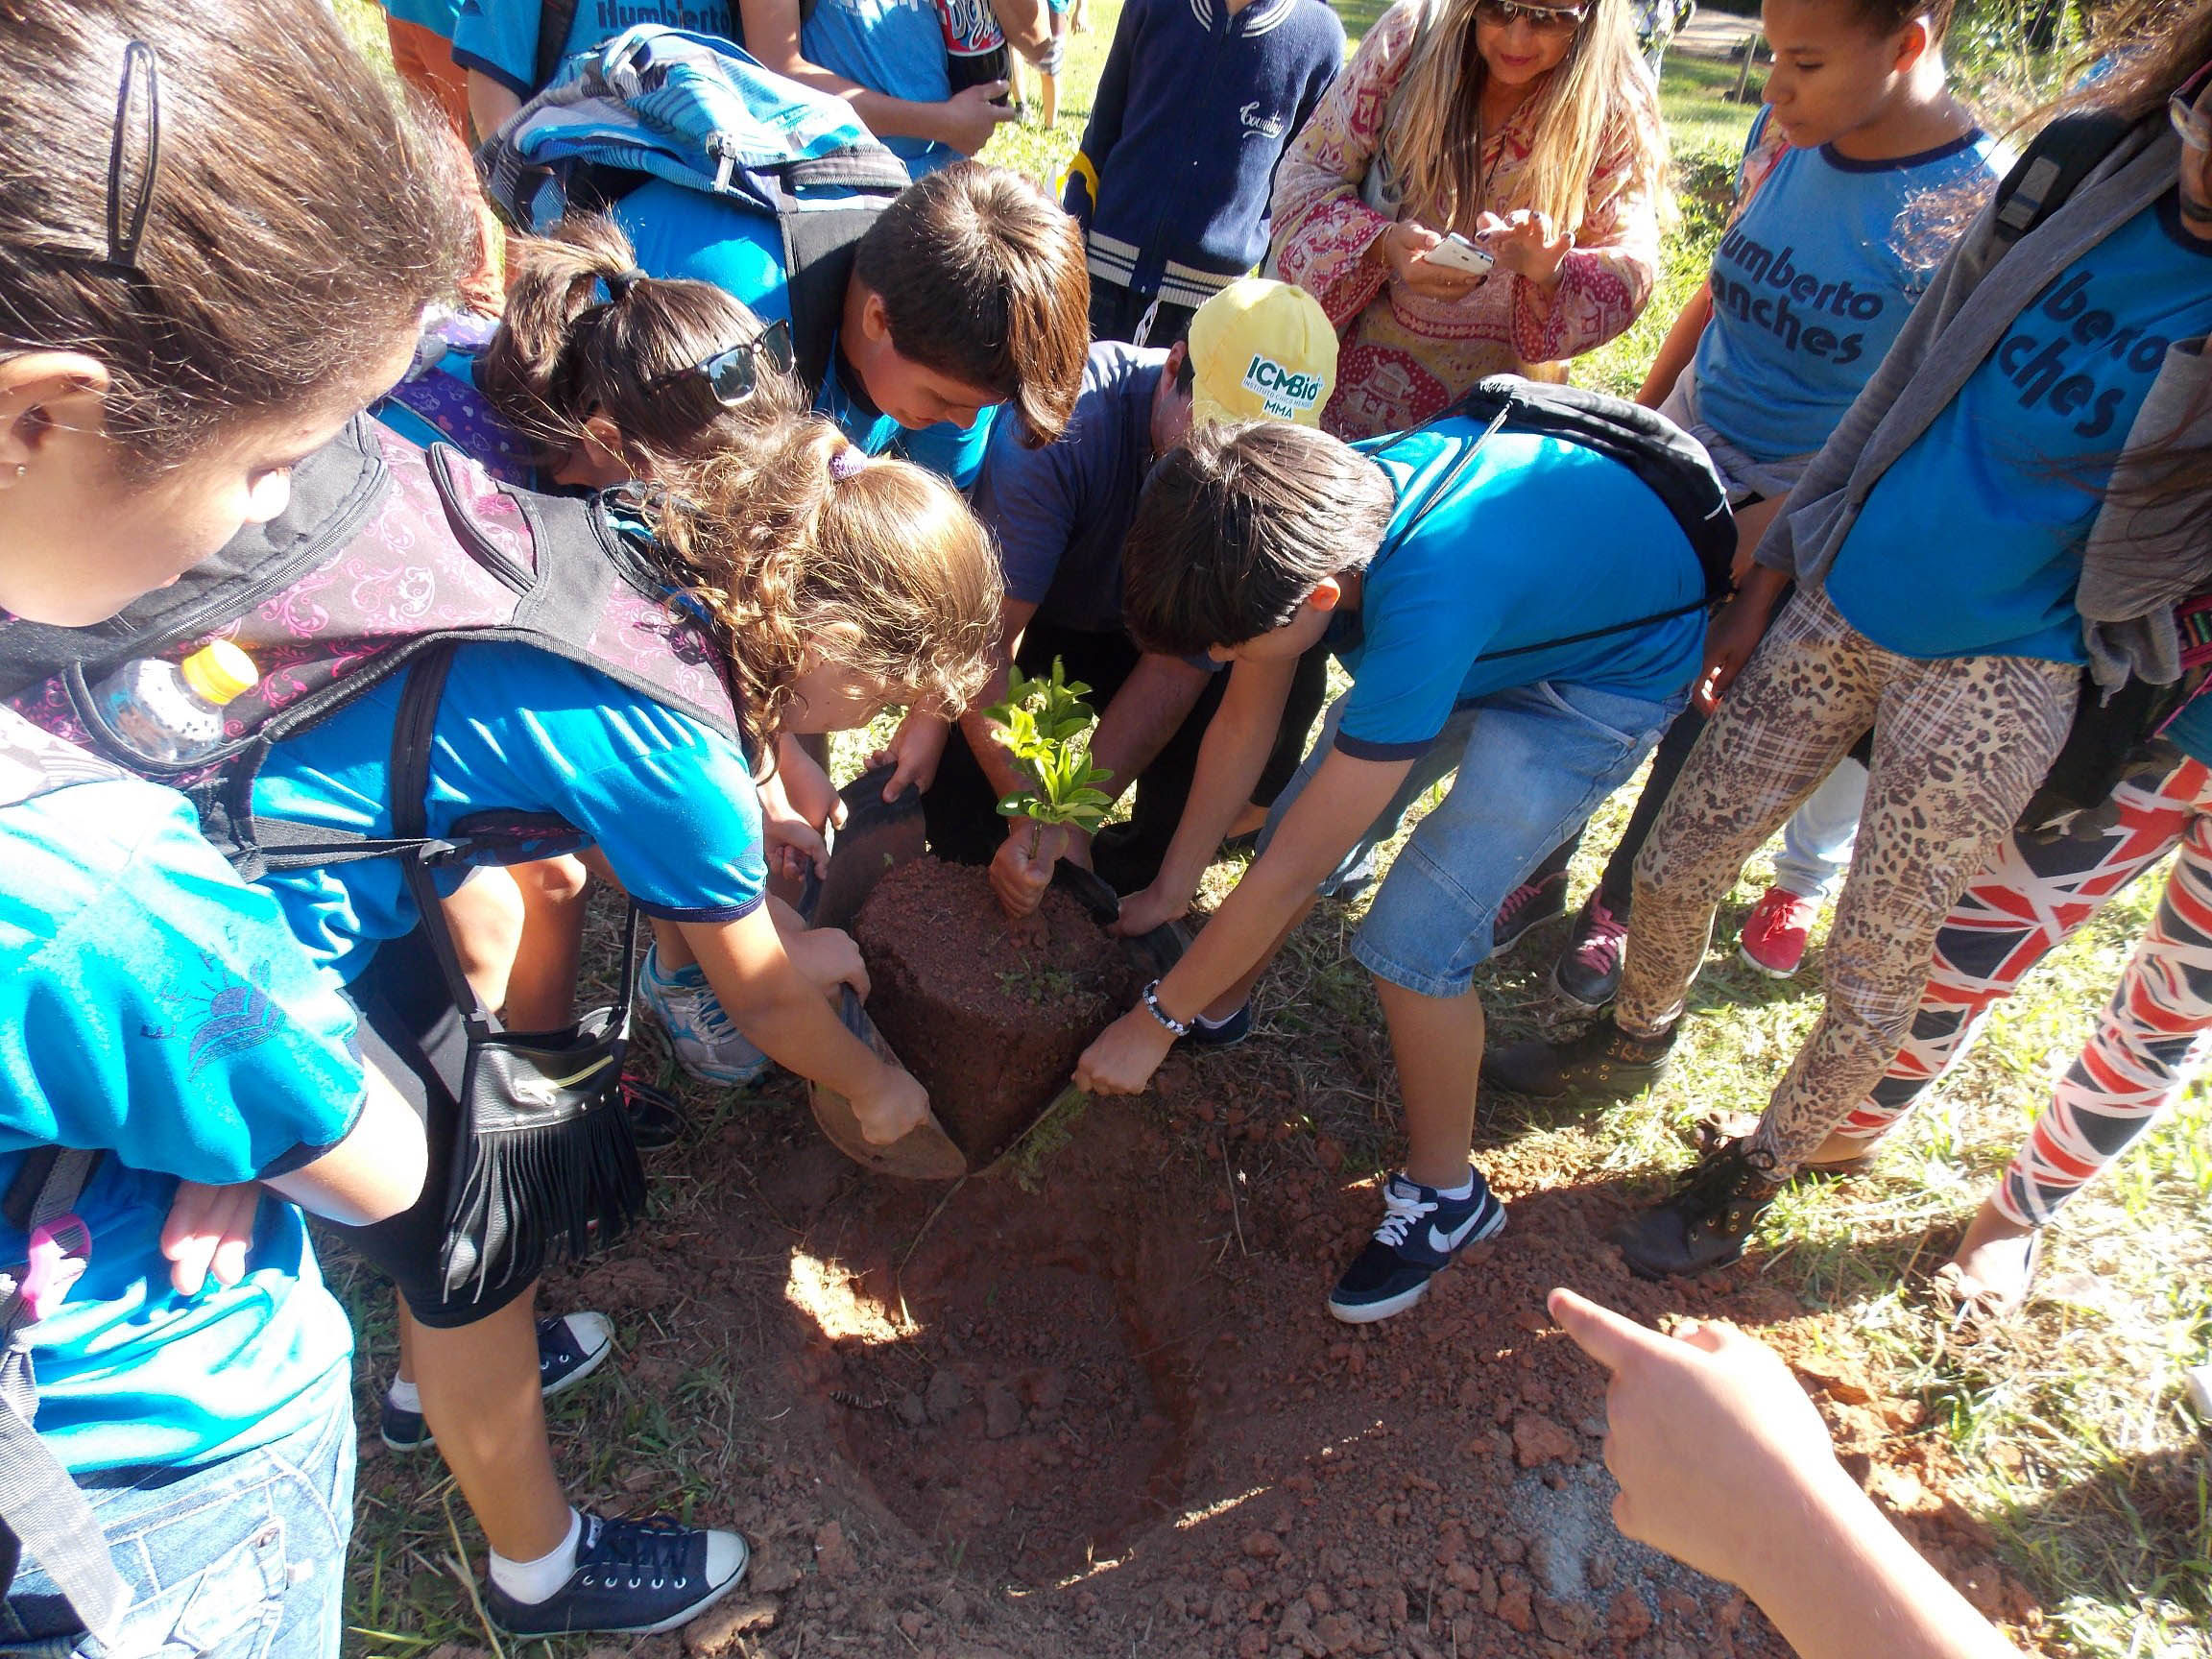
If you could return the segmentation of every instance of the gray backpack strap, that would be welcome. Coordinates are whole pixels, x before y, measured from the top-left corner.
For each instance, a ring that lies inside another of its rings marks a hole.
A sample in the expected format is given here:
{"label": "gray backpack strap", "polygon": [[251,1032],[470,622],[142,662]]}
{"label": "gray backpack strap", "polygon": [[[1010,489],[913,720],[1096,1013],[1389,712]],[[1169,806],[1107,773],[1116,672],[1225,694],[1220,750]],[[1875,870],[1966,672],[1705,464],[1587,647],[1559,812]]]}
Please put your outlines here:
{"label": "gray backpack strap", "polygon": [[[85,1629],[105,1645],[113,1645],[132,1598],[85,1496],[34,1429],[38,1401],[30,1342],[37,1322],[45,1253],[85,1254],[90,1242],[70,1213],[102,1155],[75,1148],[45,1148],[32,1154],[9,1199],[12,1214],[32,1179],[37,1184],[23,1212],[34,1237],[33,1259],[20,1278],[0,1276],[6,1290],[0,1312],[0,1520],[6,1533],[0,1555],[11,1580],[24,1546],[68,1601]],[[66,1216],[68,1223],[45,1239],[36,1236]]]}

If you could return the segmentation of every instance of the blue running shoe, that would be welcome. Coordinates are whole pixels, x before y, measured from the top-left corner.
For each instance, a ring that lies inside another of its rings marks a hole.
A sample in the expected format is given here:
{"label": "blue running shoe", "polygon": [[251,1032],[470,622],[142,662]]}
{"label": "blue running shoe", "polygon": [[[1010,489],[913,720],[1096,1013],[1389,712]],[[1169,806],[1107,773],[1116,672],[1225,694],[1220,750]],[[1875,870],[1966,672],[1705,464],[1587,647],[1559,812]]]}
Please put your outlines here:
{"label": "blue running shoe", "polygon": [[638,977],[639,998],[666,1031],[681,1069],[699,1080],[727,1087],[741,1087],[757,1081],[770,1067],[770,1059],[743,1036],[732,1022],[696,962],[668,974],[662,972],[656,948],[648,951]]}
{"label": "blue running shoe", "polygon": [[1414,1305],[1425,1294],[1431,1277],[1466,1246],[1496,1236],[1505,1226],[1506,1213],[1490,1191],[1480,1170],[1471,1170],[1473,1186],[1468,1197],[1448,1197],[1401,1174],[1393,1175],[1384,1191],[1385,1216],[1368,1244],[1340,1278],[1329,1300],[1329,1311],[1339,1321],[1357,1324],[1380,1321]]}

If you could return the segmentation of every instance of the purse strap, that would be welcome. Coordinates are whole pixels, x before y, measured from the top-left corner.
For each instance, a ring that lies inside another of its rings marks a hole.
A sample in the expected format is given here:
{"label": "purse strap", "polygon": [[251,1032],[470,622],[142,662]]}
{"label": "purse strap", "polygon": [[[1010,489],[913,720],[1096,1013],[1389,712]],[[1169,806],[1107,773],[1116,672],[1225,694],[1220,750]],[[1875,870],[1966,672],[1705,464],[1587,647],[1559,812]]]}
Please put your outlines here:
{"label": "purse strap", "polygon": [[[428,837],[427,801],[430,758],[437,718],[455,646],[446,641],[429,648],[409,665],[394,727],[388,772],[389,807],[394,839],[410,849],[399,854],[402,873],[418,907],[421,924],[472,1046],[480,1045],[504,1029],[495,1015],[484,1006],[462,966],[431,871],[432,860],[452,844]],[[639,909],[633,902],[626,906],[618,1001],[620,1035],[629,1033],[638,974]]]}

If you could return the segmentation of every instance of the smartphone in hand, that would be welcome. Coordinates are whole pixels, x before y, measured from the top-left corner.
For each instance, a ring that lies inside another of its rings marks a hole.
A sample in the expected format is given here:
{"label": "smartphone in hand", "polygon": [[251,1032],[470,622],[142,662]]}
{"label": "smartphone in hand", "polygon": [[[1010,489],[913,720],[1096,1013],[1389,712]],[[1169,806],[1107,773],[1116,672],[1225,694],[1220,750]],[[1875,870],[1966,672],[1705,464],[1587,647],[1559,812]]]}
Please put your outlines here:
{"label": "smartphone in hand", "polygon": [[1477,244],[1457,232],[1451,232],[1439,243],[1421,255],[1426,261],[1478,276],[1486,276],[1496,264],[1494,256]]}

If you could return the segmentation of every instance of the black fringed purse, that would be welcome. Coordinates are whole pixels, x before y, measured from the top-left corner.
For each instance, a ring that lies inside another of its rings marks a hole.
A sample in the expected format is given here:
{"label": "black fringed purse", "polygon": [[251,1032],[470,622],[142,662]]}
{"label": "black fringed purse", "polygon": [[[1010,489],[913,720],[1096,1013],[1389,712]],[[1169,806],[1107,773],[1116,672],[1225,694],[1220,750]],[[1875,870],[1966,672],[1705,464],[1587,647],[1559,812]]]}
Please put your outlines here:
{"label": "black fringed purse", "polygon": [[430,871],[457,854],[458,845],[427,838],[425,797],[431,738],[451,648],[429,651],[413,664],[395,727],[391,787],[394,836],[421,842],[402,866],[426,934],[466,1027],[467,1050],[440,1258],[445,1295],[473,1300],[511,1282],[518,1263],[536,1264],[563,1249],[574,1256],[613,1241],[644,1209],[646,1182],[621,1084],[636,984],[638,911],[632,905],[625,922],[618,1000],[555,1031],[506,1032],[476,997],[462,968]]}

